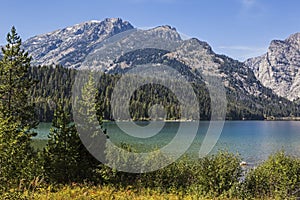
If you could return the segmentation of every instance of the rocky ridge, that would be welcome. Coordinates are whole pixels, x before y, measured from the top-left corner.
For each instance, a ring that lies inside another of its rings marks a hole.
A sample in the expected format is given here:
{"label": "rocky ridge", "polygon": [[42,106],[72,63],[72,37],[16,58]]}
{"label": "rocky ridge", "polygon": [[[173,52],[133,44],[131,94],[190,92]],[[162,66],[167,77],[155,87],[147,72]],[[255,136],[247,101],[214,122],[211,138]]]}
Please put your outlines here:
{"label": "rocky ridge", "polygon": [[100,43],[105,39],[121,32],[133,29],[133,26],[128,22],[118,18],[110,18],[102,21],[98,21],[94,20],[82,23],[72,26],[61,29],[48,33],[32,37],[24,42],[23,46],[28,53],[32,56],[34,65],[44,65],[59,64],[65,67],[70,68],[78,68],[81,64],[85,58],[93,49],[96,46]]}
{"label": "rocky ridge", "polygon": [[290,100],[297,100],[300,96],[300,32],[292,35],[285,40],[273,40],[270,44],[267,53],[261,56],[254,58],[248,59],[245,63],[254,73],[257,78],[264,86],[269,88],[273,90],[277,95],[284,97]]}

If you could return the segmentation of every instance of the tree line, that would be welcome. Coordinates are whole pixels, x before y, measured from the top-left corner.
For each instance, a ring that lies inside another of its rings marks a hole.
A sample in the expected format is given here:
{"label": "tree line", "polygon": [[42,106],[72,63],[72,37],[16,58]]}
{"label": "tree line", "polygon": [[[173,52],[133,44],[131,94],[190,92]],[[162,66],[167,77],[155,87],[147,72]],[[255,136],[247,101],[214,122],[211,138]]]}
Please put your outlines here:
{"label": "tree line", "polygon": [[[29,90],[30,101],[35,105],[35,112],[40,122],[51,122],[54,116],[56,102],[60,100],[68,112],[72,114],[72,89],[76,77],[77,71],[73,69],[67,69],[61,66],[38,66],[29,68],[29,76],[35,82]],[[240,120],[244,119],[253,120],[261,120],[271,116],[280,117],[299,116],[299,105],[273,94],[269,89],[266,89],[264,96],[252,96],[239,91],[233,90],[226,88],[227,100],[228,101],[226,119],[233,120]],[[164,107],[166,114],[166,119],[171,120],[181,119],[180,103],[171,88],[167,88],[159,84],[147,84],[137,89],[133,94],[129,101],[125,99],[127,87],[121,88],[125,95],[119,94],[119,98],[124,98],[119,101],[129,102],[129,107],[130,117],[134,120],[150,120],[150,115],[149,110],[154,104],[159,104]],[[114,120],[112,113],[115,112],[122,113],[122,107],[115,107],[113,111],[111,106],[112,96],[115,86],[122,76],[121,74],[110,74],[100,73],[94,76],[98,76],[96,85],[97,89],[97,95],[96,100],[97,108],[97,112],[104,120]],[[198,81],[190,82],[198,99],[199,103],[199,110],[189,110],[189,119],[198,114],[202,120],[209,120],[211,111],[210,102],[211,101],[208,90],[204,83]],[[181,85],[174,80],[167,85],[171,85],[181,91],[185,90]],[[135,85],[135,77],[134,77],[126,83],[128,87]],[[151,76],[146,79],[151,82]]]}

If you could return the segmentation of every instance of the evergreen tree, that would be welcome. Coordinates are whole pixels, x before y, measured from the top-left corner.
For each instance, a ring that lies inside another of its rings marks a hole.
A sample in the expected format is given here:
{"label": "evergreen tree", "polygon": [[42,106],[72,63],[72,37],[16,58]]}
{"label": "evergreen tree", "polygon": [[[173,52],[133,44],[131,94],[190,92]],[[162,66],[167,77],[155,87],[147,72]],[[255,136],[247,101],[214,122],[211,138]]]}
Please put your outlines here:
{"label": "evergreen tree", "polygon": [[44,150],[44,161],[45,177],[51,182],[59,183],[80,182],[87,180],[91,181],[95,179],[94,174],[96,169],[99,164],[97,160],[90,154],[82,143],[76,129],[75,125],[71,122],[69,114],[65,110],[60,102],[55,112],[51,130],[50,129],[49,140],[45,149]]}
{"label": "evergreen tree", "polygon": [[13,118],[5,118],[7,119],[0,118],[0,164],[0,183],[2,191],[12,187],[16,187],[21,181],[27,183],[28,183],[41,174],[41,168],[38,163],[37,155],[31,145],[30,136],[23,131],[19,129],[19,124],[10,120]]}
{"label": "evergreen tree", "polygon": [[22,42],[16,31],[15,27],[12,27],[11,32],[7,36],[7,40],[8,44],[2,49],[3,57],[0,62],[0,114],[2,118],[6,118],[11,117],[11,120],[15,122],[19,122],[20,128],[29,130],[37,125],[37,121],[35,119],[35,114],[33,105],[30,102],[29,94],[29,90],[33,85],[33,81],[29,77],[29,72],[31,57],[28,56],[28,53],[21,49]]}
{"label": "evergreen tree", "polygon": [[2,187],[15,187],[21,180],[30,181],[34,178],[37,164],[35,158],[35,154],[31,145],[31,136],[30,129],[38,125],[34,119],[34,110],[32,105],[29,104],[28,91],[32,85],[32,81],[30,80],[28,70],[30,66],[30,58],[27,53],[21,50],[21,40],[13,26],[11,32],[7,36],[7,40],[8,44],[2,49],[3,56],[0,62],[0,179]]}
{"label": "evergreen tree", "polygon": [[[75,88],[77,88],[77,98],[73,104],[73,116],[80,134],[84,134],[80,136],[84,139],[84,143],[88,150],[99,160],[101,160],[105,156],[104,152],[106,147],[106,141],[107,137],[106,130],[103,129],[103,121],[102,123],[103,116],[103,112],[99,108],[97,103],[98,91],[96,84],[95,77],[98,74],[93,74],[93,72],[86,71],[82,71],[77,75],[79,81],[75,83]],[[82,81],[86,81],[83,84]]]}

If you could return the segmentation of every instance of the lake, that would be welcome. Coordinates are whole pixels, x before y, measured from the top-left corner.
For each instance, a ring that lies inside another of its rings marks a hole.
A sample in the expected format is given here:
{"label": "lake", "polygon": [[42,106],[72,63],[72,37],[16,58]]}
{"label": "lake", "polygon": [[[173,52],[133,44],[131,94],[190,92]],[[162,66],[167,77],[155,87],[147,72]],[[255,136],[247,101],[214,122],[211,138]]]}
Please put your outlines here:
{"label": "lake", "polygon": [[[251,164],[257,164],[266,159],[271,154],[280,150],[284,150],[289,154],[299,156],[300,154],[300,121],[226,121],[220,137],[217,143],[211,153],[215,153],[217,150],[224,149],[235,153],[239,153],[244,160]],[[150,128],[147,127],[148,122],[137,122],[135,123],[143,129],[139,133],[141,137],[149,134],[157,134],[151,137],[144,138],[139,138],[128,135],[117,126],[115,122],[106,122],[104,124],[111,141],[116,144],[120,144],[122,142],[130,144],[141,151],[147,151],[150,149],[154,149],[161,148],[168,144],[174,137],[180,125],[183,129],[183,133],[180,138],[180,142],[175,143],[170,150],[176,152],[183,148],[184,141],[189,138],[195,128],[194,126],[194,122],[166,122],[161,130],[157,131],[161,124],[158,122],[154,122]],[[207,120],[203,122],[200,122],[196,137],[187,152],[192,157],[198,157],[200,148],[204,137],[207,131],[209,123]],[[47,139],[51,123],[40,123],[38,129],[38,135],[35,139]],[[128,131],[134,132],[136,129],[127,122],[122,122],[121,125]]]}

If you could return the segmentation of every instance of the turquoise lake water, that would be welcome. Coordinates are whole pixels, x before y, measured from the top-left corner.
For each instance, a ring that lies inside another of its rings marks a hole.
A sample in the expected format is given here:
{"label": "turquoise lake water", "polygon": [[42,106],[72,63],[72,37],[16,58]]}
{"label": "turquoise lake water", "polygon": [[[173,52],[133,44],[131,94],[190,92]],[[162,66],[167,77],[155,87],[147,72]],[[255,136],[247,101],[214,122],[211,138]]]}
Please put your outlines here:
{"label": "turquoise lake water", "polygon": [[[300,156],[300,121],[226,121],[218,142],[214,147],[211,153],[215,153],[218,149],[225,149],[235,153],[239,153],[244,160],[251,164],[256,164],[266,159],[270,154],[280,150],[284,150],[289,154],[297,156]],[[183,131],[181,133],[179,142],[175,143],[170,150],[175,152],[181,150],[185,141],[192,135],[195,128],[195,122],[166,122],[160,132],[158,129],[161,124],[154,122],[154,124],[151,128],[147,127],[148,122],[135,122],[141,129],[138,134],[141,136],[149,134],[153,134],[154,136],[146,138],[139,138],[131,136],[125,133],[113,122],[108,122],[104,124],[110,139],[113,143],[118,144],[121,142],[127,143],[142,151],[147,151],[150,149],[154,149],[161,148],[170,143],[177,133],[180,125]],[[197,132],[197,134],[187,153],[191,156],[196,158],[199,154],[199,151],[208,128],[209,122],[200,122]],[[41,123],[38,128],[38,134],[37,139],[46,139],[51,125],[50,123]],[[130,131],[134,132],[136,129],[127,122],[120,123],[126,128],[127,132]]]}

